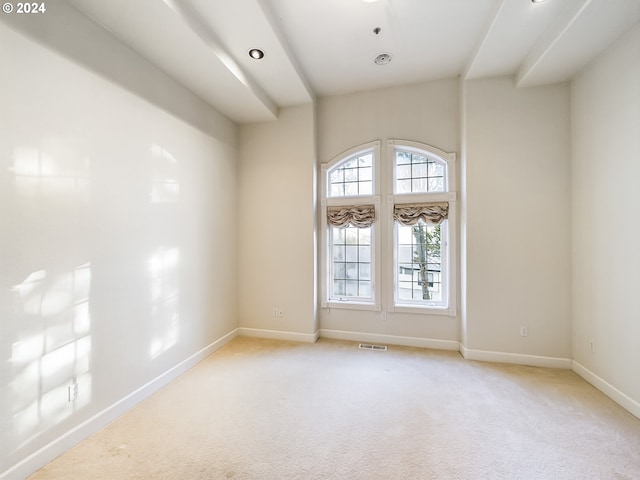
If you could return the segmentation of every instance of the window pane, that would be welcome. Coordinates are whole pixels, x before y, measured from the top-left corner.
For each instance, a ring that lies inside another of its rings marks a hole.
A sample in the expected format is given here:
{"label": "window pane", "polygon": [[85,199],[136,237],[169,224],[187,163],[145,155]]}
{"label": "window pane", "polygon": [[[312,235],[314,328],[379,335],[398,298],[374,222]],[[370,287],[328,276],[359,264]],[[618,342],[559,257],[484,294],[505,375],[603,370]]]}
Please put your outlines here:
{"label": "window pane", "polygon": [[444,191],[444,187],[443,178],[441,177],[437,177],[435,178],[429,178],[429,191],[435,192],[439,192]]}
{"label": "window pane", "polygon": [[346,231],[346,243],[352,245],[354,245],[358,243],[359,229],[354,227],[350,227],[345,229]]}
{"label": "window pane", "polygon": [[417,154],[413,154],[412,157],[412,163],[415,164],[426,163],[430,160],[425,156]]}
{"label": "window pane", "polygon": [[397,193],[411,193],[411,180],[399,180],[395,183],[397,184],[397,188],[396,189]]}
{"label": "window pane", "polygon": [[333,292],[336,296],[340,295],[344,296],[346,293],[346,281],[344,280],[334,280],[333,285]]}
{"label": "window pane", "polygon": [[370,262],[371,260],[371,247],[367,245],[363,246],[359,246],[359,254],[358,261],[361,262]]}
{"label": "window pane", "polygon": [[353,196],[358,194],[358,186],[357,182],[352,182],[354,183],[345,183],[344,186],[344,195],[347,196]]}
{"label": "window pane", "polygon": [[328,194],[332,197],[337,196],[344,196],[344,184],[331,184],[330,189],[330,193]]}
{"label": "window pane", "polygon": [[358,162],[360,167],[372,167],[373,163],[373,155],[370,153],[359,157],[359,162]]}
{"label": "window pane", "polygon": [[345,279],[346,277],[346,273],[345,264],[336,262],[334,264],[333,276],[334,274],[334,279]]}
{"label": "window pane", "polygon": [[346,290],[345,295],[350,296],[354,296],[354,297],[358,296],[358,281],[356,280],[347,280],[346,283]]}
{"label": "window pane", "polygon": [[359,194],[362,195],[371,195],[373,192],[372,185],[373,185],[371,181],[367,181],[365,182],[361,182],[359,183],[360,189]]}
{"label": "window pane", "polygon": [[371,271],[370,264],[368,263],[359,263],[359,278],[362,280],[371,280]]}
{"label": "window pane", "polygon": [[411,155],[407,152],[398,151],[397,153],[396,151],[396,165],[410,164],[411,162]]}
{"label": "window pane", "polygon": [[398,248],[398,262],[403,263],[412,262],[413,260],[413,249],[411,245],[399,245]]}
{"label": "window pane", "polygon": [[354,168],[349,168],[351,169],[345,169],[344,172],[344,181],[347,182],[357,182],[358,180],[358,169]]}
{"label": "window pane", "polygon": [[412,191],[415,192],[426,192],[427,190],[427,178],[414,178],[412,181]]}
{"label": "window pane", "polygon": [[352,159],[347,161],[342,165],[343,170],[344,169],[357,168],[358,165],[357,164],[355,160],[356,159]]}
{"label": "window pane", "polygon": [[359,296],[361,297],[370,298],[371,296],[371,282],[366,281],[363,281],[359,282]]}
{"label": "window pane", "polygon": [[397,283],[399,283],[399,288],[398,295],[399,299],[404,300],[412,300],[413,298],[412,282],[401,282],[403,281]]}
{"label": "window pane", "polygon": [[370,167],[363,167],[365,168],[360,168],[359,173],[359,180],[362,181],[372,180],[372,168]]}
{"label": "window pane", "polygon": [[336,261],[344,261],[345,259],[345,247],[343,246],[334,246],[333,249],[333,260]]}
{"label": "window pane", "polygon": [[411,178],[411,165],[407,165],[403,166],[398,166],[396,169],[396,178],[399,179],[404,179]]}
{"label": "window pane", "polygon": [[344,244],[345,242],[345,229],[343,228],[332,227],[332,231],[333,241],[334,245],[340,244]]}
{"label": "window pane", "polygon": [[359,245],[370,245],[371,243],[371,229],[369,228],[359,228],[358,231],[359,241]]}
{"label": "window pane", "polygon": [[421,177],[427,177],[428,175],[428,164],[424,163],[422,164],[414,164],[412,167],[412,175],[414,178]]}
{"label": "window pane", "polygon": [[341,169],[336,169],[331,172],[330,177],[330,183],[340,183],[344,182],[344,177],[343,170]]}
{"label": "window pane", "polygon": [[435,162],[431,162],[430,164],[429,162],[429,169],[428,175],[433,177],[438,176],[443,176],[444,172],[443,165],[439,163]]}
{"label": "window pane", "polygon": [[358,263],[347,263],[346,266],[346,278],[349,279],[353,279],[357,280],[358,278],[359,271],[358,267]]}
{"label": "window pane", "polygon": [[345,257],[347,262],[357,262],[358,260],[358,246],[356,245],[347,245],[346,248],[346,257]]}

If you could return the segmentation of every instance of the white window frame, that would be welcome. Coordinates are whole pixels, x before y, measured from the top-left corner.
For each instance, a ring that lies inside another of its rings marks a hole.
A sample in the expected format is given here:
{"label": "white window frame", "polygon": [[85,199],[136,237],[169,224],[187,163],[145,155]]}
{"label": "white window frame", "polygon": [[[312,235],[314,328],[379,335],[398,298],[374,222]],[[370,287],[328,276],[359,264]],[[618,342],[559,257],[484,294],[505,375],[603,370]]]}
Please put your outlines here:
{"label": "white window frame", "polygon": [[[388,293],[388,312],[395,312],[430,314],[455,316],[457,299],[456,292],[457,279],[456,274],[457,269],[456,246],[457,231],[456,178],[456,154],[446,152],[426,144],[412,141],[389,139],[387,143],[388,192],[393,192],[387,196],[388,226],[388,244],[393,251],[393,255],[389,255],[388,271],[393,273],[393,280],[392,287]],[[446,305],[430,305],[398,300],[397,295],[398,278],[397,265],[397,233],[396,222],[393,218],[393,205],[398,204],[409,203],[442,202],[443,200],[449,203],[448,219],[443,222],[444,228],[441,232],[442,251],[441,258],[443,270],[442,281],[443,295],[446,299]],[[425,154],[443,161],[446,165],[444,183],[447,192],[409,193],[395,193],[396,179],[395,156],[396,150],[402,150]]]}
{"label": "white window frame", "polygon": [[[320,251],[321,279],[320,283],[321,307],[326,308],[338,308],[380,311],[380,240],[381,230],[379,223],[381,219],[380,206],[380,160],[381,141],[374,141],[354,147],[334,157],[331,161],[321,164],[320,186],[320,207],[321,213],[320,224],[320,243],[323,247]],[[372,227],[371,277],[372,300],[368,301],[346,297],[339,299],[330,298],[330,283],[332,279],[332,262],[330,261],[332,248],[330,243],[329,226],[327,222],[327,206],[359,205],[372,205],[376,207],[376,220]],[[328,173],[339,164],[353,157],[370,151],[373,155],[372,186],[372,195],[357,195],[337,197],[329,197],[329,188]]]}

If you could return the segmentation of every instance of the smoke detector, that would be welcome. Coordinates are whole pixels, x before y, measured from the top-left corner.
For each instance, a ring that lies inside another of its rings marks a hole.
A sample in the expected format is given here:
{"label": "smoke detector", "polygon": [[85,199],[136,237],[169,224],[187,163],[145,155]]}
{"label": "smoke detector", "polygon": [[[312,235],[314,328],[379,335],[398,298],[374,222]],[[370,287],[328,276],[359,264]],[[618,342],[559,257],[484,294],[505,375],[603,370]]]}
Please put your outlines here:
{"label": "smoke detector", "polygon": [[377,65],[385,65],[390,63],[392,59],[392,55],[389,53],[379,53],[381,54],[377,55],[374,61]]}

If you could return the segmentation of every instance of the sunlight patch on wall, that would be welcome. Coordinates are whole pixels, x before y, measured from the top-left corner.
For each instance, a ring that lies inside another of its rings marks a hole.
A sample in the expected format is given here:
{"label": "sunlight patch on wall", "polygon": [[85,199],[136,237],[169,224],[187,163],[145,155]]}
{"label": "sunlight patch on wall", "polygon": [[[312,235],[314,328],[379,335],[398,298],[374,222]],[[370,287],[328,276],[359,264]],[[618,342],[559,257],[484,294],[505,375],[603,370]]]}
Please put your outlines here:
{"label": "sunlight patch on wall", "polygon": [[89,186],[89,158],[82,159],[72,152],[64,151],[52,144],[51,151],[47,152],[40,148],[27,146],[14,148],[13,165],[9,170],[15,175],[16,189],[19,195],[29,197],[46,196],[77,195],[88,196]]}
{"label": "sunlight patch on wall", "polygon": [[151,314],[152,330],[153,334],[150,345],[149,352],[152,359],[167,351],[177,343],[179,335],[179,281],[178,277],[179,255],[178,248],[158,247],[149,260]]}
{"label": "sunlight patch on wall", "polygon": [[151,145],[152,161],[152,170],[151,203],[175,203],[179,201],[180,190],[179,183],[177,179],[177,161],[172,154],[157,144]]}
{"label": "sunlight patch on wall", "polygon": [[[91,362],[92,347],[89,297],[91,282],[90,263],[85,263],[68,272],[49,275],[45,270],[34,271],[21,283],[13,287],[15,319],[18,332],[11,348],[12,380],[9,385],[10,405],[12,409],[12,428],[19,448],[90,403],[92,395]],[[70,397],[70,386],[77,384],[77,396]]]}

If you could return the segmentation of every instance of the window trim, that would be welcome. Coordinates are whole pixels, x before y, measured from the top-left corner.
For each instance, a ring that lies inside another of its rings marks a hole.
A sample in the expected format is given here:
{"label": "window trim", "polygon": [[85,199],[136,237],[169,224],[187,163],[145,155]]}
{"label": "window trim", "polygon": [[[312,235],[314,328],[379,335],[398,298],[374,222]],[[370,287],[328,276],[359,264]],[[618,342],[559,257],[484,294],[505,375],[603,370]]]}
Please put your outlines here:
{"label": "window trim", "polygon": [[[322,265],[322,275],[320,283],[321,308],[339,308],[381,311],[380,294],[380,266],[381,230],[379,222],[382,216],[380,210],[380,184],[381,142],[377,140],[356,146],[341,153],[328,162],[320,165],[321,172],[320,179],[320,215],[320,246],[320,265]],[[376,207],[376,221],[372,227],[372,298],[372,302],[364,301],[360,298],[352,300],[338,300],[329,298],[332,267],[330,260],[331,246],[329,242],[330,237],[327,219],[327,206],[363,205],[372,204]],[[373,153],[372,176],[372,195],[354,195],[335,197],[329,197],[329,188],[328,173],[336,166],[358,155],[369,151]]]}
{"label": "window trim", "polygon": [[[387,197],[387,243],[393,251],[387,263],[387,269],[392,275],[390,279],[391,287],[387,293],[388,312],[457,316],[457,231],[456,154],[445,152],[439,149],[419,142],[395,139],[388,139],[387,144],[386,164],[388,176],[386,187],[389,193]],[[449,212],[446,227],[446,238],[441,240],[446,243],[447,251],[443,263],[446,267],[446,305],[419,305],[408,302],[404,303],[397,299],[396,291],[398,279],[396,270],[397,258],[396,237],[397,233],[396,222],[393,218],[393,208],[395,204],[437,202],[445,201],[449,203]],[[445,182],[446,192],[400,193],[395,193],[396,183],[395,150],[401,150],[425,154],[436,158],[446,163]]]}

